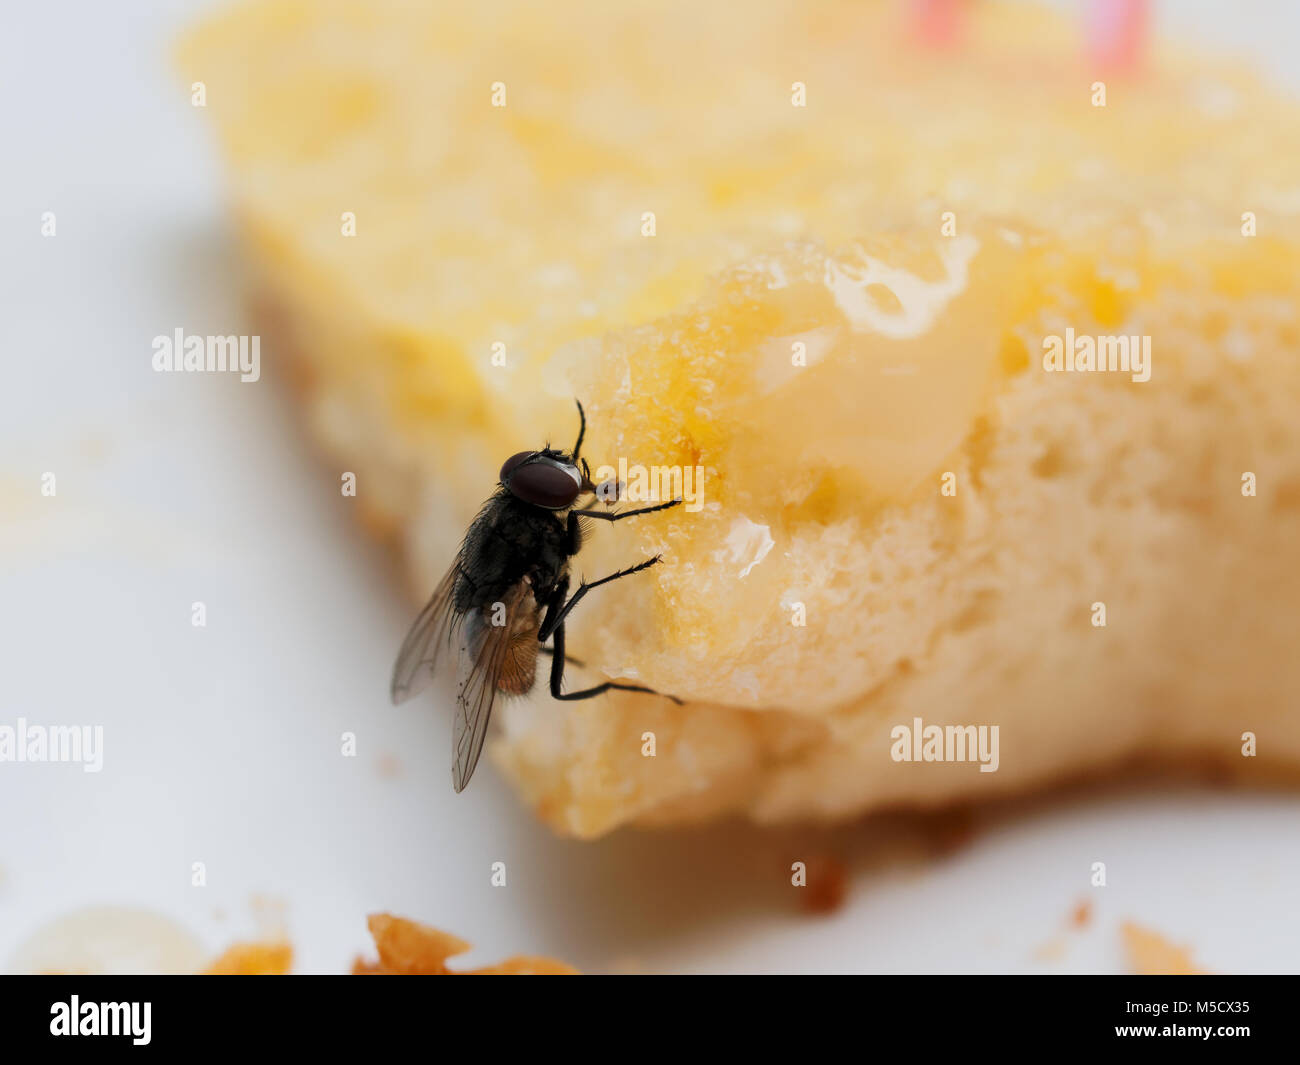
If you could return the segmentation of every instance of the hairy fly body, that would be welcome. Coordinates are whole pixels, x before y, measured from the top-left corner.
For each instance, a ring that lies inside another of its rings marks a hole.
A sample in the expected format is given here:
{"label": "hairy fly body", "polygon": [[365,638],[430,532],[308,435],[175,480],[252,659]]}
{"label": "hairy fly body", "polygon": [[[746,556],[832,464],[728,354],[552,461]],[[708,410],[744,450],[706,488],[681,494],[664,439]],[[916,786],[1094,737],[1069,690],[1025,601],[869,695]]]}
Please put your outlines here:
{"label": "hairy fly body", "polygon": [[659,556],[579,587],[570,597],[570,561],[582,546],[584,518],[613,522],[681,504],[681,499],[621,512],[593,508],[596,490],[581,451],[586,419],[579,402],[580,430],[571,454],[552,448],[518,453],[503,463],[498,488],[473,521],[450,569],[414,623],[399,652],[391,680],[391,700],[399,704],[423,689],[454,646],[457,656],[457,704],[453,730],[453,782],[456,792],[463,790],[477,765],[497,693],[523,694],[534,688],[538,653],[551,654],[550,692],[559,701],[591,698],[612,689],[654,693],[649,687],[609,681],[575,692],[563,691],[566,617],[590,589],[641,571],[661,561]]}

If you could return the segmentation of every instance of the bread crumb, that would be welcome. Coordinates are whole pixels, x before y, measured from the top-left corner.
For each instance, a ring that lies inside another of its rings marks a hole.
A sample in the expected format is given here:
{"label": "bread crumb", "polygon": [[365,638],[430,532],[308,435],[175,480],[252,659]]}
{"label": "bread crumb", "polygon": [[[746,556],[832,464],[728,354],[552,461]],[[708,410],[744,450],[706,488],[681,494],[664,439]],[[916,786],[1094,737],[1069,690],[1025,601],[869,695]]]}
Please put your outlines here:
{"label": "bread crumb", "polygon": [[[513,956],[494,966],[471,970],[454,970],[445,965],[448,958],[469,951],[470,944],[454,936],[423,924],[383,913],[369,915],[368,926],[377,949],[378,961],[356,958],[351,969],[352,975],[577,975],[577,970],[555,959],[524,955]],[[285,940],[233,944],[202,973],[209,975],[286,975],[293,968],[292,946]]]}
{"label": "bread crumb", "polygon": [[456,937],[427,925],[383,913],[369,915],[368,926],[377,948],[378,962],[370,962],[359,958],[353,963],[352,974],[360,975],[577,975],[577,970],[561,962],[549,958],[521,955],[512,957],[497,965],[474,970],[454,970],[447,967],[446,959],[470,950],[470,944]]}
{"label": "bread crumb", "polygon": [[1189,949],[1172,943],[1159,933],[1142,927],[1131,921],[1123,924],[1121,930],[1131,971],[1139,975],[1204,975],[1205,971],[1197,967],[1192,960]]}
{"label": "bread crumb", "polygon": [[845,866],[838,858],[827,854],[811,856],[805,863],[806,885],[800,891],[800,904],[807,913],[823,915],[835,912],[842,906],[847,892],[848,876]]}
{"label": "bread crumb", "polygon": [[1088,926],[1092,917],[1092,905],[1090,900],[1084,899],[1077,903],[1070,915],[1069,923],[1073,928],[1082,929]]}
{"label": "bread crumb", "polygon": [[237,943],[231,946],[202,973],[209,975],[287,975],[292,967],[293,957],[292,947],[286,941]]}

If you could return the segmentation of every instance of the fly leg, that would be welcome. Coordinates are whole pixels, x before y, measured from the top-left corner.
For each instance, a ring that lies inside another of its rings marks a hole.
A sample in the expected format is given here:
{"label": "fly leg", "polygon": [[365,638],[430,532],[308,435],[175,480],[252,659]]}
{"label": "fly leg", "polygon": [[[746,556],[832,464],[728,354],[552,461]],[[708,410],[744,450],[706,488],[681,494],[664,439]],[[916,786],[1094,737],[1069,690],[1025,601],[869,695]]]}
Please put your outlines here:
{"label": "fly leg", "polygon": [[[563,654],[565,638],[565,625],[561,621],[553,632],[555,651],[550,676],[550,688],[553,698],[564,701],[582,700],[598,696],[610,690],[617,690],[639,692],[651,694],[662,694],[650,687],[610,681],[580,691],[564,692],[562,687],[565,661]],[[683,700],[670,695],[664,696],[680,706]]]}
{"label": "fly leg", "polygon": [[[558,609],[563,603],[566,596],[569,583],[566,575],[559,582],[547,601],[547,612],[545,620],[549,620],[554,610]],[[580,660],[564,654],[562,650],[557,651],[556,647],[541,646],[540,653],[555,656],[556,660],[582,668],[585,664]],[[539,642],[545,641],[539,635]]]}
{"label": "fly leg", "polygon": [[[563,660],[566,665],[573,665],[584,669],[585,662],[567,654],[563,656]],[[553,647],[541,647],[540,653],[546,655],[554,655],[555,651]]]}
{"label": "fly leg", "polygon": [[[550,679],[551,695],[558,700],[570,701],[591,698],[610,690],[621,690],[660,694],[649,687],[610,681],[580,691],[565,693],[562,686],[566,658],[564,653],[565,631],[564,619],[588,590],[643,570],[662,561],[660,555],[589,584],[582,583],[572,597],[565,601],[568,588],[567,577],[558,583],[549,600],[545,617],[538,635],[539,642],[553,637],[553,658]],[[665,696],[680,705],[681,700],[673,696]]]}
{"label": "fly leg", "polygon": [[667,509],[681,504],[683,499],[676,499],[671,501],[654,505],[621,512],[614,512],[594,510],[578,510],[570,512],[573,514],[613,522],[634,516],[642,515]]}
{"label": "fly leg", "polygon": [[580,402],[575,399],[580,418],[580,427],[578,437],[571,454],[572,460],[575,464],[579,461],[580,451],[585,433],[585,413]]}
{"label": "fly leg", "polygon": [[538,634],[539,641],[544,643],[563,622],[565,617],[582,598],[592,589],[646,569],[662,561],[662,556],[657,555],[637,565],[616,572],[589,584],[582,582],[576,592],[565,602],[568,586],[567,576],[558,583],[548,602],[546,614]]}
{"label": "fly leg", "polygon": [[[681,498],[668,502],[621,512],[613,512],[601,510],[575,509],[569,511],[566,527],[567,542],[566,547],[567,554],[571,556],[577,554],[582,544],[582,531],[581,518],[588,517],[610,522],[614,522],[622,519],[668,509],[682,503]],[[590,485],[588,480],[588,486],[593,492],[597,486]]]}

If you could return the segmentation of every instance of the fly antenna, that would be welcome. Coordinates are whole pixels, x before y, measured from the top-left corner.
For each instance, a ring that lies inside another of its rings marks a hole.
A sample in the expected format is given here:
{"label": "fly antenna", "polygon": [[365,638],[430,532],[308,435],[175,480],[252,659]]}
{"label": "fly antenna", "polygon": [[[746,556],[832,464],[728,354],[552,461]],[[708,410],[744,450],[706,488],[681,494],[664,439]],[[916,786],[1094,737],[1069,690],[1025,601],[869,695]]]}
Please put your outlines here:
{"label": "fly antenna", "polygon": [[575,403],[577,407],[580,418],[580,427],[578,436],[572,452],[572,459],[575,463],[579,458],[581,446],[585,435],[585,414],[581,402],[575,398]]}

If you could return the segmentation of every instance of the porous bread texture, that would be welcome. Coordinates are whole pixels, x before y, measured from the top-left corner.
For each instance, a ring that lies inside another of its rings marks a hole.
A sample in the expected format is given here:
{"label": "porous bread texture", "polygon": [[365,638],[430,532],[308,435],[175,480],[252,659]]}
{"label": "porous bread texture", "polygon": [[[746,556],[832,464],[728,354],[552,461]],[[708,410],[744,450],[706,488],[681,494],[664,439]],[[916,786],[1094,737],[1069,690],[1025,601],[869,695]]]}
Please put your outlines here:
{"label": "porous bread texture", "polygon": [[[358,510],[409,559],[414,599],[430,592],[509,453],[573,439],[575,394],[587,404],[589,460],[705,467],[705,504],[596,529],[575,570],[592,579],[662,551],[666,564],[594,592],[572,615],[568,649],[589,664],[568,685],[629,676],[688,699],[686,707],[634,694],[560,705],[543,694],[504,704],[490,753],[544,820],[563,833],[592,838],[623,824],[673,824],[739,812],[762,821],[847,818],[888,805],[930,805],[1022,791],[1129,761],[1209,763],[1251,779],[1300,768],[1299,678],[1291,649],[1300,579],[1300,333],[1295,296],[1300,267],[1300,109],[1221,65],[1157,55],[1139,76],[1111,78],[1100,108],[1072,29],[1055,17],[979,4],[960,52],[917,52],[888,8],[850,3],[730,5],[573,5],[560,12],[507,3],[452,9],[275,0],[245,6],[201,31],[182,53],[187,77],[202,79],[231,164],[234,194],[270,356],[292,361],[315,437],[359,481]],[[1150,336],[1152,378],[1044,372],[1041,340],[1065,332]],[[890,730],[918,716],[928,725],[999,725],[1000,767],[892,761]],[[500,79],[510,103],[494,112],[487,97]],[[808,107],[791,106],[794,79],[807,83]],[[1258,736],[1258,758],[1241,757],[1244,731]],[[343,211],[354,213],[357,237],[340,237]],[[1244,211],[1258,215],[1258,236],[1243,236]],[[507,366],[491,364],[494,342],[506,344]]]}
{"label": "porous bread texture", "polygon": [[[759,514],[776,545],[742,582],[724,562],[706,576],[678,557],[707,534],[684,518],[636,531],[644,550],[666,552],[654,596],[630,587],[574,638],[573,646],[608,666],[630,659],[651,685],[719,701],[680,709],[625,697],[568,708],[560,725],[551,703],[516,709],[498,755],[543,815],[578,835],[595,834],[615,820],[670,821],[740,810],[761,821],[842,818],[885,805],[928,804],[1019,791],[1131,760],[1215,762],[1251,776],[1261,764],[1294,769],[1300,757],[1300,661],[1291,651],[1300,584],[1300,377],[1294,364],[1294,310],[1271,296],[1249,299],[1169,291],[1142,303],[1143,328],[1157,336],[1152,381],[1140,385],[1117,375],[1051,375],[1029,365],[1009,374],[967,438],[942,466],[955,474],[956,496],[941,495],[939,469],[905,501],[855,515],[841,499],[810,519],[801,505]],[[999,725],[998,772],[980,774],[972,764],[894,762],[890,730],[916,717],[931,725]],[[671,404],[656,409],[628,435],[659,433],[664,448],[679,424]],[[690,625],[714,609],[729,619],[726,635],[696,642]],[[1239,358],[1226,358],[1214,322],[1232,322]],[[1258,759],[1242,758],[1243,732],[1262,738]],[[647,731],[656,733],[657,758],[643,758],[637,741]],[[808,625],[793,627],[788,604],[803,602]],[[610,535],[599,546],[603,570],[616,562]],[[1259,495],[1242,495],[1244,471],[1258,479]],[[604,351],[613,377],[619,374],[616,341]],[[1106,604],[1106,627],[1093,625],[1097,602]],[[806,461],[797,436],[782,439]],[[735,520],[726,504],[714,520]]]}

